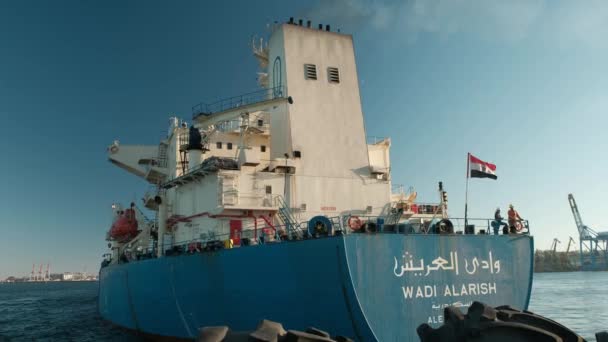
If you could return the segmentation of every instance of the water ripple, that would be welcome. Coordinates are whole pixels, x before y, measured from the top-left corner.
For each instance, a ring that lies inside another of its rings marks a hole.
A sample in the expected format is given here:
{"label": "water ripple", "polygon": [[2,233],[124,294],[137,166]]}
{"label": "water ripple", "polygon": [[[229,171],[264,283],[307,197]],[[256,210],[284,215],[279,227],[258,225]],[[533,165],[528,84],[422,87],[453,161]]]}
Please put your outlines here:
{"label": "water ripple", "polygon": [[566,272],[562,273],[547,273],[535,274],[532,295],[529,310],[557,321],[580,334],[588,340],[595,340],[595,333],[604,330],[608,330],[608,287],[608,272]]}
{"label": "water ripple", "polygon": [[[25,340],[46,341],[117,341],[142,342],[141,338],[113,326],[103,321],[97,313],[97,296],[98,284],[91,282],[33,283],[0,284],[0,341],[8,340],[13,341]],[[594,340],[594,334],[599,331],[608,330],[608,272],[579,272],[575,273],[553,273],[535,274],[531,301],[529,310],[557,321],[572,329],[589,340]]]}
{"label": "water ripple", "polygon": [[23,340],[48,341],[128,341],[138,342],[143,340],[136,336],[102,321],[97,312],[97,296],[98,284],[93,282],[54,282],[50,283],[28,283],[0,284],[0,341],[19,341]]}

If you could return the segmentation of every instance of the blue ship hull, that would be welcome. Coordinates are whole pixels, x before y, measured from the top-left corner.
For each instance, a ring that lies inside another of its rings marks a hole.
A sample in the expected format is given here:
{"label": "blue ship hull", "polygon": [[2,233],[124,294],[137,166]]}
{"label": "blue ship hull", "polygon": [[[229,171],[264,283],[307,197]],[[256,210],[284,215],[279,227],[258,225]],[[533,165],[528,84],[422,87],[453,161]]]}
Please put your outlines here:
{"label": "blue ship hull", "polygon": [[222,251],[166,257],[104,267],[100,272],[99,310],[102,317],[118,325],[150,334],[186,338],[196,338],[199,326],[229,325],[233,330],[252,330],[262,318],[280,322],[290,329],[302,330],[312,326],[362,341],[419,341],[415,330],[421,322],[437,326],[442,324],[443,306],[454,305],[466,308],[474,299],[494,306],[506,304],[527,310],[532,282],[533,260],[533,238],[526,235],[493,236],[483,235],[409,235],[387,234],[351,234],[337,237],[236,248]]}

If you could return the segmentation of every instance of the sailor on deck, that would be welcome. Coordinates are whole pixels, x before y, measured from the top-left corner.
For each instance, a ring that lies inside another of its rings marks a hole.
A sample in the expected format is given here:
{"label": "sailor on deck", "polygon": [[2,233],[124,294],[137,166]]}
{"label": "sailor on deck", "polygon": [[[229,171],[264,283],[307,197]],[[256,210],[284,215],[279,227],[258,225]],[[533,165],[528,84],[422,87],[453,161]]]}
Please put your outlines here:
{"label": "sailor on deck", "polygon": [[[510,230],[510,233],[517,233],[517,230],[521,230],[523,220],[519,214],[514,208],[512,204],[509,205],[508,218],[508,222]],[[517,229],[518,225],[521,228]]]}
{"label": "sailor on deck", "polygon": [[496,210],[494,216],[494,221],[492,222],[492,226],[494,231],[494,235],[499,235],[499,230],[501,226],[505,227],[504,233],[506,234],[507,232],[507,223],[502,221],[505,219],[501,216],[500,208],[496,208]]}

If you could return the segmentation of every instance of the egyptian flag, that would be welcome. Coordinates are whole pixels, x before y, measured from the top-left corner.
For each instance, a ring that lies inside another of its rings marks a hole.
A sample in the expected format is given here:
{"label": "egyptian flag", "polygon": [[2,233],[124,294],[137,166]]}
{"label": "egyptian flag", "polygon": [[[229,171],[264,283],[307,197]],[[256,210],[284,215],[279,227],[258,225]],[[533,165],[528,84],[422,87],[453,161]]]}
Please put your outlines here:
{"label": "egyptian flag", "polygon": [[481,160],[477,158],[469,153],[468,156],[468,176],[471,178],[486,178],[497,179],[496,172],[496,165]]}

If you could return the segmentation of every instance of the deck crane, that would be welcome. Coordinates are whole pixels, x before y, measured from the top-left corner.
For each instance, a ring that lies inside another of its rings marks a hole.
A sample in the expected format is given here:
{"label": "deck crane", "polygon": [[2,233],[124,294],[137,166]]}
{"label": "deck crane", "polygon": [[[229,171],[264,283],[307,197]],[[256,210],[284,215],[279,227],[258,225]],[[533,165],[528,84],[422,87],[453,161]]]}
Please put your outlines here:
{"label": "deck crane", "polygon": [[581,265],[581,269],[587,271],[607,269],[608,264],[608,232],[598,232],[583,224],[576,202],[572,194],[568,194],[568,198],[569,202],[579,234],[579,239],[580,247],[579,249]]}

